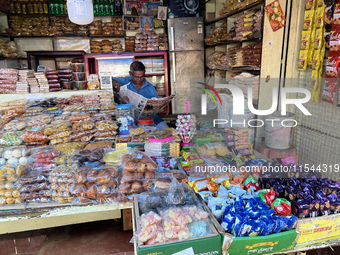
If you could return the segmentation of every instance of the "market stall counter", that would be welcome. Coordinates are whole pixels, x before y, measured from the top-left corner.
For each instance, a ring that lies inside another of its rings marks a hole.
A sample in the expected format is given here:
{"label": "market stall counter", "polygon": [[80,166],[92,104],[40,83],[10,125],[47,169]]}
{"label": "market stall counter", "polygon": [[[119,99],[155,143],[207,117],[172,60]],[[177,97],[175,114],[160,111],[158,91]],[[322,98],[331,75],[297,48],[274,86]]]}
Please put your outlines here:
{"label": "market stall counter", "polygon": [[[42,205],[40,202],[39,204],[32,204],[26,207],[23,205],[19,205],[15,207],[11,207],[11,212],[5,214],[3,210],[0,214],[0,234],[4,234],[27,231],[75,224],[88,222],[121,218],[121,209],[132,208],[132,203],[123,203],[99,204],[72,206],[59,205],[57,204],[52,206],[49,204]],[[5,207],[4,209],[10,209]]]}

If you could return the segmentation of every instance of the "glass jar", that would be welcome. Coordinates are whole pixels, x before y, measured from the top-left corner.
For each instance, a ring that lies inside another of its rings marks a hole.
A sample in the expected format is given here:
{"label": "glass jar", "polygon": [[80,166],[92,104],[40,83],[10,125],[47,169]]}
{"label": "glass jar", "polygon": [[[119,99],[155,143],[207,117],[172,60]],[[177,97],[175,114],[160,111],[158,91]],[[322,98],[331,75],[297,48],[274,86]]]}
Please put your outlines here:
{"label": "glass jar", "polygon": [[175,142],[173,139],[173,135],[171,135],[167,137],[162,139],[149,138],[144,147],[145,149],[145,153],[149,156],[153,156],[158,157],[162,156],[171,157],[179,157],[180,147],[179,143]]}
{"label": "glass jar", "polygon": [[149,132],[153,131],[157,129],[156,126],[156,124],[154,124],[154,119],[150,118],[143,118],[138,120],[138,128],[142,128],[146,131],[144,132]]}
{"label": "glass jar", "polygon": [[116,117],[117,121],[120,125],[119,130],[119,135],[129,135],[129,129],[133,129],[134,127],[134,114],[133,105],[131,104],[122,104],[116,106]]}

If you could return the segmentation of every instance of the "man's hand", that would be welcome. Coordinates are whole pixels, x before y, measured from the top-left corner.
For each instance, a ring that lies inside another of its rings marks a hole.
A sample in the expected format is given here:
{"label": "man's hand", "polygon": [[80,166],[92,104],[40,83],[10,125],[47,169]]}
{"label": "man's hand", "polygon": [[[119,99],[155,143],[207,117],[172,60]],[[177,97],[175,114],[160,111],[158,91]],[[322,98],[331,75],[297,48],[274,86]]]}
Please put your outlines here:
{"label": "man's hand", "polygon": [[113,90],[118,94],[119,94],[120,88],[122,85],[123,84],[121,84],[113,79],[112,78],[112,82]]}

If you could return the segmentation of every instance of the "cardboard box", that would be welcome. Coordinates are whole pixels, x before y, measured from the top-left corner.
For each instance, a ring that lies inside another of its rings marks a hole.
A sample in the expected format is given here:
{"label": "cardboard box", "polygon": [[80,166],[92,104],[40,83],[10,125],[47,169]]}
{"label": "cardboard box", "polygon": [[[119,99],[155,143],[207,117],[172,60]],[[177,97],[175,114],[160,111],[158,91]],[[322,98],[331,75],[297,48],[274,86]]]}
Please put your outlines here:
{"label": "cardboard box", "polygon": [[131,230],[133,229],[132,214],[132,209],[125,209],[121,210],[123,211],[123,229],[124,231]]}
{"label": "cardboard box", "polygon": [[296,229],[299,234],[296,247],[299,248],[305,246],[327,241],[330,240],[338,239],[340,235],[340,214],[332,214],[332,215],[316,217],[315,218],[299,219],[297,221]]}
{"label": "cardboard box", "polygon": [[226,233],[224,237],[223,243],[224,245],[222,249],[225,252],[222,254],[237,255],[260,254],[271,254],[277,252],[282,252],[295,249],[297,233],[294,229],[289,231],[286,231],[276,234],[266,236],[246,237],[235,237],[230,234]]}
{"label": "cardboard box", "polygon": [[[137,243],[137,238],[134,239],[135,250],[138,255],[149,255],[154,254],[171,255],[175,255],[176,253],[192,255],[199,254],[221,255],[221,236],[216,229],[214,225],[215,224],[211,224],[212,234],[205,237],[201,237],[189,239],[190,240],[163,244],[157,244],[153,245],[143,246]],[[137,220],[137,216],[139,216],[139,210],[137,201],[136,196],[134,196],[133,211],[134,222],[133,226],[134,230],[134,233],[136,233],[138,224]],[[211,222],[211,217],[209,221]]]}

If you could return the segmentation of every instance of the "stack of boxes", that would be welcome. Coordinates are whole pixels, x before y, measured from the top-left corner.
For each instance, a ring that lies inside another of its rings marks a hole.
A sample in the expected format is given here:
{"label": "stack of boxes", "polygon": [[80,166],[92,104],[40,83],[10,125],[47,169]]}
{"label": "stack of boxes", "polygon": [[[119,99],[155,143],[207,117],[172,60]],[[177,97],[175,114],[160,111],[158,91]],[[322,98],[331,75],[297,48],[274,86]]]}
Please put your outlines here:
{"label": "stack of boxes", "polygon": [[49,84],[47,79],[45,73],[39,72],[38,73],[34,73],[35,77],[38,81],[40,89],[39,93],[45,93],[49,92]]}
{"label": "stack of boxes", "polygon": [[31,70],[19,70],[19,77],[16,88],[16,93],[25,94],[29,93],[29,87],[27,79],[30,78],[34,77],[34,72]]}
{"label": "stack of boxes", "polygon": [[30,92],[33,93],[38,93],[40,92],[40,88],[38,82],[36,78],[27,78],[27,81],[30,87]]}

